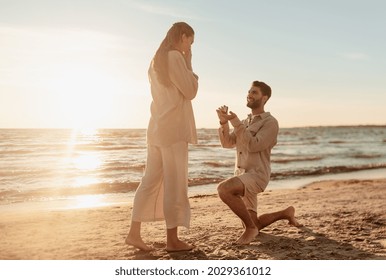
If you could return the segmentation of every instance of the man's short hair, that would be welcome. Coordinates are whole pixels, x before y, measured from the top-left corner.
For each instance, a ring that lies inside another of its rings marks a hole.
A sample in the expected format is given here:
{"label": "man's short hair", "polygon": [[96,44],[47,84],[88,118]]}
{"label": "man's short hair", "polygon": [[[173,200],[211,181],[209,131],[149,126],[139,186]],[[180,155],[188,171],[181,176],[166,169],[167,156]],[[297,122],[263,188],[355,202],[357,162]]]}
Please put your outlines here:
{"label": "man's short hair", "polygon": [[253,81],[252,86],[257,87],[259,87],[260,88],[263,95],[268,96],[267,102],[268,100],[271,96],[272,90],[271,92],[271,87],[266,84],[266,83],[259,81]]}

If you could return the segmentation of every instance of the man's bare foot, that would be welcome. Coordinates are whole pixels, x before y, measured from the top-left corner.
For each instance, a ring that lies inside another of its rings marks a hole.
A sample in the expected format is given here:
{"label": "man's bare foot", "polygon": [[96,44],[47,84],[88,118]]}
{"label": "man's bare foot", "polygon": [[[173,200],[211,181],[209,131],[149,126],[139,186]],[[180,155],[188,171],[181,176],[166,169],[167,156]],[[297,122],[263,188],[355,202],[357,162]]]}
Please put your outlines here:
{"label": "man's bare foot", "polygon": [[170,243],[172,244],[167,244],[166,251],[169,252],[174,252],[189,251],[193,249],[194,247],[195,246],[186,243],[178,239],[178,240],[171,242]]}
{"label": "man's bare foot", "polygon": [[256,228],[246,228],[244,232],[236,242],[238,244],[242,245],[246,245],[248,244],[255,239],[255,237],[259,234],[259,230]]}
{"label": "man's bare foot", "polygon": [[151,251],[152,249],[152,248],[146,245],[141,238],[142,237],[137,237],[131,236],[130,234],[126,237],[125,242],[126,244],[134,247],[141,250],[146,251]]}
{"label": "man's bare foot", "polygon": [[295,217],[295,209],[292,205],[284,210],[284,214],[285,214],[290,225],[297,227],[302,227],[303,225],[299,223]]}

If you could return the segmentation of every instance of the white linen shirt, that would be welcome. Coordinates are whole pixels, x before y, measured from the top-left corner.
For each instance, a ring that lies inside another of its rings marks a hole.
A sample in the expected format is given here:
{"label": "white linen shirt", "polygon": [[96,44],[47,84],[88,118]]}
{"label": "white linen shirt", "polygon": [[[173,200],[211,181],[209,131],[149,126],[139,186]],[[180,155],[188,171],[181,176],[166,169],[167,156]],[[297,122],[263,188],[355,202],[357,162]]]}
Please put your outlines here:
{"label": "white linen shirt", "polygon": [[152,99],[151,110],[151,116],[148,127],[147,134],[147,143],[153,145],[163,147],[167,147],[173,144],[181,141],[193,144],[197,144],[197,135],[194,115],[191,100],[195,99],[198,89],[198,77],[187,67],[186,62],[182,54],[178,50],[173,50],[168,52],[169,76],[172,84],[167,87],[160,83],[157,78],[157,74],[154,69],[152,62],[148,72],[151,89]]}
{"label": "white linen shirt", "polygon": [[245,172],[250,173],[254,173],[258,175],[258,181],[257,183],[262,190],[264,190],[268,184],[271,172],[270,157],[272,148],[276,145],[279,128],[277,120],[268,112],[266,112],[252,118],[251,114],[247,119],[240,121],[238,117],[233,118],[231,122],[234,127],[233,133],[229,131],[229,125],[226,124],[219,128],[219,137],[223,148],[232,148],[236,147],[237,152],[236,156],[235,171],[236,176],[243,174]]}

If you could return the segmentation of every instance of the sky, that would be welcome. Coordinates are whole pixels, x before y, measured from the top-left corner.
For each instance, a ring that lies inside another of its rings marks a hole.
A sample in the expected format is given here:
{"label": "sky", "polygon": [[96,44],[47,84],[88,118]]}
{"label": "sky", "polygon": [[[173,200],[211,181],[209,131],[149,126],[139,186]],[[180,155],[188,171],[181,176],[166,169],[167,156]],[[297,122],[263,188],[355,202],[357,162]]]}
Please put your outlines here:
{"label": "sky", "polygon": [[154,53],[174,22],[185,21],[195,29],[195,41],[192,47],[194,72],[199,76],[199,91],[193,102],[197,128],[218,128],[216,108],[225,104],[242,119],[247,115],[246,94],[253,80],[265,81],[272,89],[272,96],[264,108],[277,118],[281,127],[327,126],[332,125],[386,125],[386,35],[386,1],[326,0],[221,1],[213,0],[184,1],[96,0],[0,0],[0,128],[147,128],[151,99],[147,70]]}

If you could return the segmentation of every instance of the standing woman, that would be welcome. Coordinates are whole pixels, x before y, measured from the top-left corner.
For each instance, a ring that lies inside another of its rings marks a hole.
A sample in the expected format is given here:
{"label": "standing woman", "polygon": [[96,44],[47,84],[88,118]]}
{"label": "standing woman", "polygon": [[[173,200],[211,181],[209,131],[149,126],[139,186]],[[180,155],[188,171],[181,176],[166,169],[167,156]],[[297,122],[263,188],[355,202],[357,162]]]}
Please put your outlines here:
{"label": "standing woman", "polygon": [[183,22],[177,22],[171,27],[156,53],[152,61],[148,72],[152,95],[151,116],[147,131],[147,160],[145,173],[135,195],[133,206],[130,231],[126,239],[126,243],[142,250],[152,250],[149,246],[145,244],[141,237],[141,223],[160,220],[166,220],[167,236],[166,251],[182,251],[191,250],[193,246],[182,241],[178,237],[178,226],[190,227],[190,206],[188,198],[188,143],[197,144],[197,138],[195,122],[191,100],[195,98],[198,88],[198,76],[193,73],[191,62],[191,46],[194,40],[194,30],[187,24]]}

